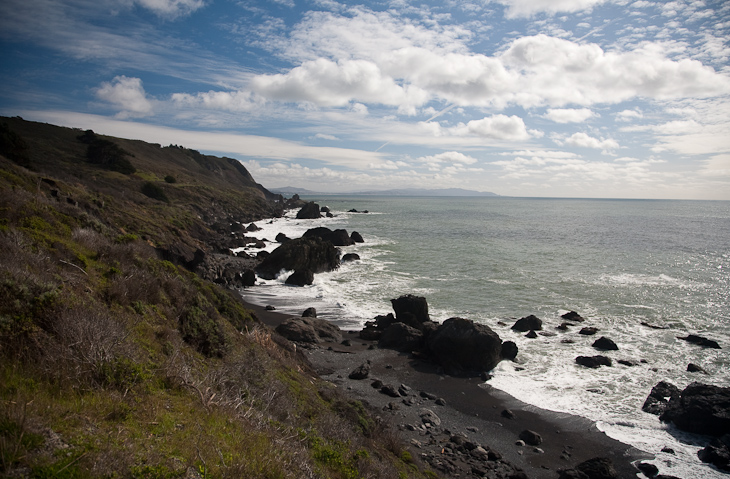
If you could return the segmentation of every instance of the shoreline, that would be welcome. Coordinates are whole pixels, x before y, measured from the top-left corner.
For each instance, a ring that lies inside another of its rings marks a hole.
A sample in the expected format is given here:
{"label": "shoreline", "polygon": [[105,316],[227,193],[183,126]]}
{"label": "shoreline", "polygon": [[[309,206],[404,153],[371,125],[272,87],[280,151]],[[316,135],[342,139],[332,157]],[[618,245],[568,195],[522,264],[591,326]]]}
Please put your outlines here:
{"label": "shoreline", "polygon": [[[367,404],[381,419],[397,429],[414,459],[425,463],[444,477],[479,477],[482,471],[474,467],[471,455],[459,453],[451,440],[454,435],[463,435],[468,440],[498,454],[502,461],[521,470],[530,478],[558,478],[560,469],[570,469],[584,461],[598,457],[610,458],[619,477],[637,477],[639,471],[632,463],[654,457],[631,446],[612,439],[598,429],[592,421],[578,416],[541,409],[520,401],[476,378],[455,377],[443,374],[437,366],[414,356],[392,350],[377,348],[377,342],[359,339],[357,331],[343,331],[343,338],[349,339],[350,346],[326,342],[301,349],[318,375],[337,386],[347,397]],[[292,316],[251,303],[241,291],[241,297],[247,308],[253,311],[263,324],[273,329]],[[404,384],[408,390],[405,396],[395,397],[387,396],[370,385],[376,379],[397,388]],[[538,446],[516,445],[523,430],[536,431],[543,439]],[[432,411],[440,420],[440,426],[423,429],[420,414],[424,408]],[[369,378],[361,380],[348,379],[349,373],[368,360],[371,368]],[[515,416],[509,419],[502,415],[504,410],[510,410]],[[440,399],[439,404],[429,397]],[[420,392],[429,393],[425,398]]]}

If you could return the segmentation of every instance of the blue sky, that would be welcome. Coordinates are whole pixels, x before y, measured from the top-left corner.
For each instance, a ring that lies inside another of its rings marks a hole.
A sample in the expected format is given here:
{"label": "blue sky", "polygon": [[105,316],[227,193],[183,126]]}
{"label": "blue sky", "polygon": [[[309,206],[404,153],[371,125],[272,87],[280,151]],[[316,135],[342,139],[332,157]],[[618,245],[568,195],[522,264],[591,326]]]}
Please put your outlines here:
{"label": "blue sky", "polygon": [[411,187],[457,187],[517,196],[730,199],[730,3],[721,1],[519,0],[338,2],[333,0],[272,0],[267,2],[215,0],[4,0],[0,4],[1,114],[164,144],[176,144],[239,159],[264,186],[271,188],[293,185],[319,191],[334,192]]}

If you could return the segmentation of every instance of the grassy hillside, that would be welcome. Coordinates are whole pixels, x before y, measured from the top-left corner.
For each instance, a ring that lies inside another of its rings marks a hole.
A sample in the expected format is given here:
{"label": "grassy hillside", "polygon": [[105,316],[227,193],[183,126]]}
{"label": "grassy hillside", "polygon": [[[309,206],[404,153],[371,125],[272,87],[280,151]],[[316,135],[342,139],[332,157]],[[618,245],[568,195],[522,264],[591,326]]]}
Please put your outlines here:
{"label": "grassy hillside", "polygon": [[0,142],[0,475],[10,477],[57,478],[287,478],[432,477],[418,467],[390,429],[374,419],[362,404],[343,398],[333,386],[317,378],[289,344],[266,328],[242,305],[236,293],[201,279],[183,266],[193,251],[210,251],[210,244],[221,239],[216,227],[234,220],[246,222],[281,213],[281,203],[254,181],[237,161],[206,156],[179,146],[166,147],[3,117]]}

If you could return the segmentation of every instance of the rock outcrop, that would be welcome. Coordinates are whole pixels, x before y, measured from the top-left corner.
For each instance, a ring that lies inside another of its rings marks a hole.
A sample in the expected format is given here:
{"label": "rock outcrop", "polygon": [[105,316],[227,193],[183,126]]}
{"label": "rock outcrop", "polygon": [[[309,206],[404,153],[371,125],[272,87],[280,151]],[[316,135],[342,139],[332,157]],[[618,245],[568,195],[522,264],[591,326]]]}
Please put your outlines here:
{"label": "rock outcrop", "polygon": [[354,242],[350,237],[346,230],[342,229],[331,230],[331,229],[324,227],[318,227],[307,230],[303,235],[304,238],[317,237],[330,242],[336,246],[349,246],[354,244]]}
{"label": "rock outcrop", "polygon": [[309,269],[315,274],[338,269],[340,262],[339,252],[332,243],[316,238],[298,238],[287,242],[278,247],[255,268],[256,273],[263,279],[273,279],[283,270],[295,271]]}
{"label": "rock outcrop", "polygon": [[314,344],[325,341],[334,342],[339,342],[343,339],[339,327],[325,320],[316,318],[293,317],[286,320],[275,329],[280,335],[291,341],[297,342]]}
{"label": "rock outcrop", "polygon": [[542,320],[537,317],[533,315],[530,315],[517,320],[511,329],[516,331],[523,332],[542,330]]}
{"label": "rock outcrop", "polygon": [[660,416],[660,420],[664,422],[672,422],[680,429],[693,433],[717,436],[721,436],[730,432],[730,387],[722,387],[694,382],[686,387],[678,397],[673,397],[669,402],[666,409]]}
{"label": "rock outcrop", "polygon": [[304,205],[299,211],[296,216],[297,219],[316,219],[321,218],[320,209],[319,205],[313,202],[309,202]]}
{"label": "rock outcrop", "polygon": [[670,400],[674,398],[679,398],[681,391],[674,385],[664,381],[662,381],[653,387],[649,395],[642,406],[642,410],[651,414],[659,415],[663,413],[666,409]]}
{"label": "rock outcrop", "polygon": [[502,359],[502,342],[498,334],[486,325],[477,323],[467,319],[459,318],[450,318],[443,322],[426,340],[427,351],[432,359],[444,367],[447,371],[458,372],[466,371],[479,372],[492,370]]}

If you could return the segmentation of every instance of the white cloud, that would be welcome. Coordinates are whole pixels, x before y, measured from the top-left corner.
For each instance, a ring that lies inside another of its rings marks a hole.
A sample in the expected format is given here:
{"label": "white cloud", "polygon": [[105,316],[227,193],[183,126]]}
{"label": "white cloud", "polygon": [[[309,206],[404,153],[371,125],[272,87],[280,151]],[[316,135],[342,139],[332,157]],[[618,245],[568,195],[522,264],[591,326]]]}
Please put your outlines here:
{"label": "white cloud", "polygon": [[136,3],[152,11],[159,16],[172,19],[187,15],[205,6],[205,1],[201,0],[135,0]]}
{"label": "white cloud", "polygon": [[549,119],[557,123],[580,123],[598,115],[586,108],[581,109],[548,109],[544,116]]}
{"label": "white cloud", "polygon": [[319,106],[344,106],[355,100],[407,108],[409,113],[415,113],[414,108],[427,102],[428,94],[419,88],[410,86],[400,86],[391,77],[384,75],[376,64],[363,60],[352,60],[337,62],[321,58],[314,61],[306,62],[285,74],[259,75],[252,80],[252,88],[258,93],[272,99],[293,102],[310,102]]}
{"label": "white cloud", "polygon": [[459,152],[453,151],[445,152],[434,155],[426,156],[418,158],[418,161],[425,163],[432,168],[440,168],[440,165],[445,163],[449,165],[469,165],[477,163],[477,159]]}
{"label": "white cloud", "polygon": [[582,132],[578,132],[565,139],[565,143],[569,145],[578,147],[600,149],[606,151],[613,150],[619,148],[619,143],[612,139],[600,139],[594,138]]}
{"label": "white cloud", "polygon": [[470,121],[466,124],[460,124],[450,130],[454,135],[465,136],[470,135],[501,140],[522,140],[529,139],[530,135],[527,131],[524,122],[521,117],[513,116],[508,116],[500,114],[478,120],[474,120]]}
{"label": "white cloud", "polygon": [[261,107],[264,103],[264,99],[248,91],[234,91],[230,92],[220,91],[210,91],[208,92],[200,92],[193,95],[185,93],[174,93],[171,97],[172,102],[179,107],[199,109],[221,110],[235,112],[249,112]]}
{"label": "white cloud", "polygon": [[314,139],[319,139],[331,141],[335,141],[339,139],[336,136],[328,134],[319,133],[313,136]]}
{"label": "white cloud", "polygon": [[493,0],[507,7],[505,16],[509,18],[530,17],[540,13],[555,14],[564,12],[568,13],[582,11],[591,10],[592,7],[606,2],[608,0]]}
{"label": "white cloud", "polygon": [[110,103],[121,110],[117,115],[119,118],[142,117],[151,115],[153,112],[153,107],[152,102],[148,99],[140,78],[127,77],[122,75],[116,77],[110,82],[103,82],[95,91],[96,97]]}
{"label": "white cloud", "polygon": [[637,110],[623,110],[615,114],[616,120],[619,121],[626,122],[631,121],[635,119],[639,119],[643,118],[643,114],[640,110],[636,109]]}

